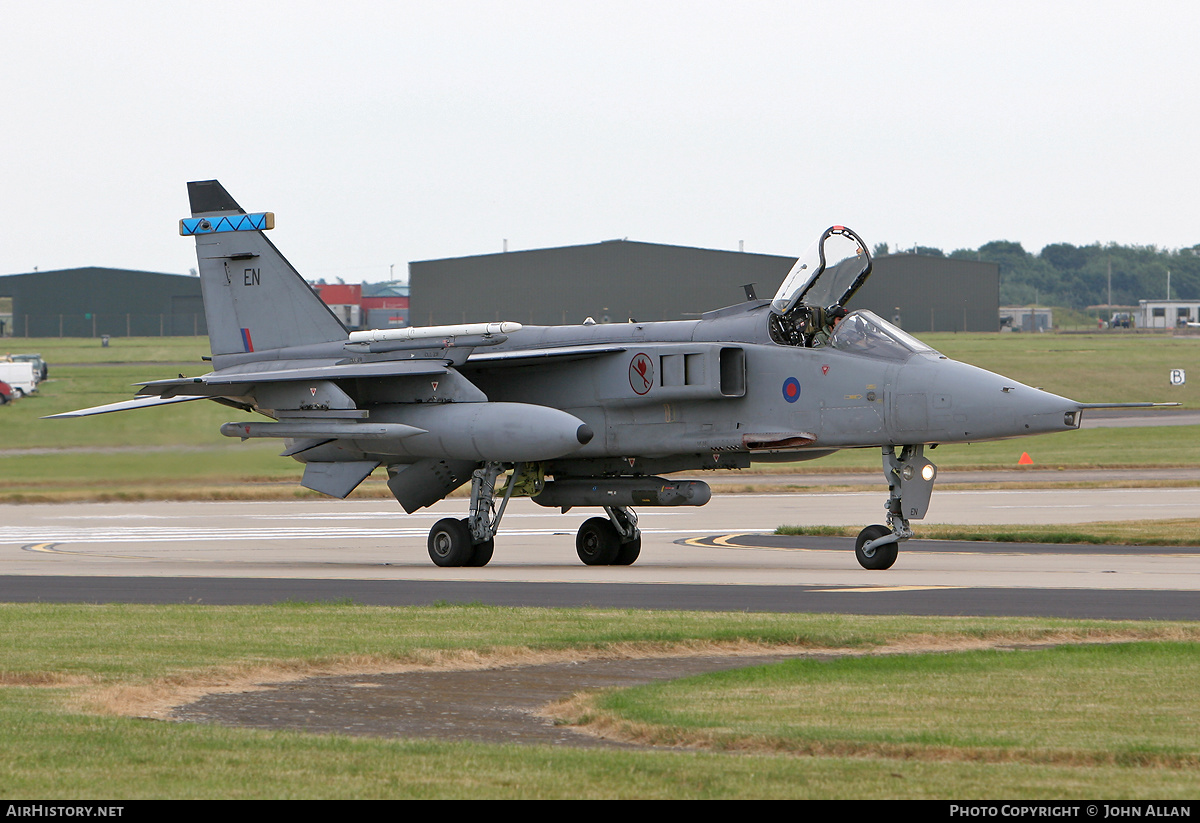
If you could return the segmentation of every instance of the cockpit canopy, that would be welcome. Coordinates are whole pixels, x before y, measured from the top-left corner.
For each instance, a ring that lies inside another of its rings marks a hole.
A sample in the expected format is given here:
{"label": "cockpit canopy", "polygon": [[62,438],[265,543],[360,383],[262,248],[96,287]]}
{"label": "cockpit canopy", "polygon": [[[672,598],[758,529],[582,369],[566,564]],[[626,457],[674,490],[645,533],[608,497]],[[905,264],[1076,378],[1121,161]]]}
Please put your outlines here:
{"label": "cockpit canopy", "polygon": [[916,338],[868,310],[855,310],[840,321],[830,336],[828,345],[839,351],[895,360],[904,360],[914,353],[936,353],[936,351]]}
{"label": "cockpit canopy", "polygon": [[802,302],[809,306],[826,307],[834,305],[844,306],[871,273],[871,259],[862,240],[850,228],[834,226],[826,230],[795,263],[772,300],[772,312],[779,316],[784,316]]}
{"label": "cockpit canopy", "polygon": [[851,230],[842,226],[833,226],[826,230],[795,263],[771,302],[770,335],[776,343],[805,347],[826,346],[836,320],[846,315],[845,305],[869,276],[872,266],[871,259],[862,240]]}

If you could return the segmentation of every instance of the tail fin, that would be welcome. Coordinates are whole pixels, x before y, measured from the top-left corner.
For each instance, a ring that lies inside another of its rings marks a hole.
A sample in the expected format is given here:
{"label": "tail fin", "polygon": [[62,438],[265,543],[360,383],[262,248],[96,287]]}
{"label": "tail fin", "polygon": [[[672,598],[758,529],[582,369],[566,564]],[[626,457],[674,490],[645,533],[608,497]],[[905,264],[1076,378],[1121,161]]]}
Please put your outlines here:
{"label": "tail fin", "polygon": [[187,183],[193,219],[180,221],[180,233],[195,236],[204,307],[213,356],[346,340],[349,332],[262,232],[273,227],[272,213],[247,214],[216,180]]}

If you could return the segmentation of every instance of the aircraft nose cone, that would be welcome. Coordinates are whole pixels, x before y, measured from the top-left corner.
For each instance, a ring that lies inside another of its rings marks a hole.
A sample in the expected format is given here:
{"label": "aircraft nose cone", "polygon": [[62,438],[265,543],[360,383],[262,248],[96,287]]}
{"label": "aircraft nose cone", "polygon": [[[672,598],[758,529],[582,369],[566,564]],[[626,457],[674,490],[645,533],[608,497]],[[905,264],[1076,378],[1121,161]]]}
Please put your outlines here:
{"label": "aircraft nose cone", "polygon": [[592,428],[585,423],[579,426],[576,433],[576,438],[581,445],[586,445],[593,439],[594,435]]}
{"label": "aircraft nose cone", "polygon": [[906,365],[898,381],[893,422],[898,437],[918,437],[923,431],[929,441],[941,439],[945,442],[981,441],[1068,430],[1079,427],[1078,403],[976,367],[950,360],[923,360]]}

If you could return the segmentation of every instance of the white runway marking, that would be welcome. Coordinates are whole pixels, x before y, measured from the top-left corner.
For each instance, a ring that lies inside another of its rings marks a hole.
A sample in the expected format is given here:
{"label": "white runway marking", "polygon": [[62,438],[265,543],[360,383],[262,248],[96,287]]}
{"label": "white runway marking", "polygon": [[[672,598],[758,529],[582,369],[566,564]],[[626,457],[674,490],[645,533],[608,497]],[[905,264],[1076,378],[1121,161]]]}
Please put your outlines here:
{"label": "white runway marking", "polygon": [[[203,532],[169,527],[116,529],[30,530],[8,530],[0,544],[63,543],[153,543],[298,540],[339,540],[369,538],[388,539],[413,538],[425,539],[429,531],[428,525],[408,528],[383,528],[369,529],[340,527],[336,528],[305,527],[248,530],[207,528]],[[568,529],[505,529],[502,533],[507,537],[532,536],[574,535],[575,531],[573,527]],[[711,529],[642,528],[643,534],[681,535],[710,534]],[[767,533],[774,530],[749,528],[736,530],[745,533]]]}

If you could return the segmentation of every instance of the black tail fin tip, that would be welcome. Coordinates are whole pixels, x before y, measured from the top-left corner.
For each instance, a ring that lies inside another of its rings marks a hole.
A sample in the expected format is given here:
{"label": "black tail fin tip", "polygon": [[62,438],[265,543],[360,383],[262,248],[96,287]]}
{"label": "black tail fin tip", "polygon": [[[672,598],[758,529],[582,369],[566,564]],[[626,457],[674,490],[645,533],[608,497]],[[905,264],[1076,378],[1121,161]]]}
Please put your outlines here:
{"label": "black tail fin tip", "polygon": [[217,212],[227,212],[246,213],[216,179],[205,181],[195,181],[187,183],[192,216]]}

